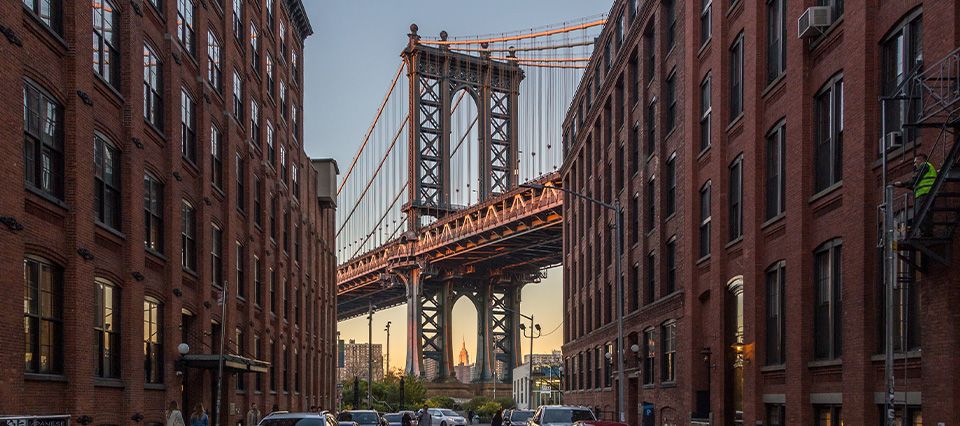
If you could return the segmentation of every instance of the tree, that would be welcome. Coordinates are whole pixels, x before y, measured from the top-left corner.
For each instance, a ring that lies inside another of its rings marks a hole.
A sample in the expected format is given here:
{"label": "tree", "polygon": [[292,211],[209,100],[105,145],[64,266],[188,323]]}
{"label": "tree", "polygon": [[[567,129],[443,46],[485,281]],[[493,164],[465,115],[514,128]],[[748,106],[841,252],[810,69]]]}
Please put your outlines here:
{"label": "tree", "polygon": [[448,397],[440,396],[437,396],[426,399],[424,402],[428,407],[433,408],[452,408],[455,406],[455,402],[452,398]]}

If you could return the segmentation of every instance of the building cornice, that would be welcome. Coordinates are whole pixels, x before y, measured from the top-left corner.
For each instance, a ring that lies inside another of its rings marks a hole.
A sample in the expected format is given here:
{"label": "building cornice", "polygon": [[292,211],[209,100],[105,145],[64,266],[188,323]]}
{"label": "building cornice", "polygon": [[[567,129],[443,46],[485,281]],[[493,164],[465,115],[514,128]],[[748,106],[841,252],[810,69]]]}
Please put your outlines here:
{"label": "building cornice", "polygon": [[298,32],[301,42],[314,33],[306,12],[304,8],[302,0],[287,0],[286,2],[289,15]]}

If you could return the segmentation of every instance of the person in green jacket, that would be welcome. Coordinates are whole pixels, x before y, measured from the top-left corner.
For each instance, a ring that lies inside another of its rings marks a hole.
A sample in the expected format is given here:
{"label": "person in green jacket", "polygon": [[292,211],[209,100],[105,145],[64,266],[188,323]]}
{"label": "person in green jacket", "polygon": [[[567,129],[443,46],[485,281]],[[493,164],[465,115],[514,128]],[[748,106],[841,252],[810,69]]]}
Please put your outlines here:
{"label": "person in green jacket", "polygon": [[[926,154],[922,153],[918,153],[914,158],[914,176],[911,182],[895,181],[893,185],[899,187],[908,187],[912,188],[914,195],[914,220],[927,199],[937,178],[937,169],[929,162]],[[929,220],[924,220],[921,226],[921,235],[929,235],[931,229]]]}

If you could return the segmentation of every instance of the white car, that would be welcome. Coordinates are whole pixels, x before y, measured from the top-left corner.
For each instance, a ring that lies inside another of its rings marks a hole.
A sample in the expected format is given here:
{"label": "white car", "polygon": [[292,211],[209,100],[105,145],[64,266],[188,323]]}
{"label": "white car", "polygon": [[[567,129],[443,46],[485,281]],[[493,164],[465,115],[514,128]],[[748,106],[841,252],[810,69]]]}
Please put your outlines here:
{"label": "white car", "polygon": [[466,426],[466,419],[450,409],[444,409],[432,408],[427,411],[431,414],[434,425],[445,426]]}

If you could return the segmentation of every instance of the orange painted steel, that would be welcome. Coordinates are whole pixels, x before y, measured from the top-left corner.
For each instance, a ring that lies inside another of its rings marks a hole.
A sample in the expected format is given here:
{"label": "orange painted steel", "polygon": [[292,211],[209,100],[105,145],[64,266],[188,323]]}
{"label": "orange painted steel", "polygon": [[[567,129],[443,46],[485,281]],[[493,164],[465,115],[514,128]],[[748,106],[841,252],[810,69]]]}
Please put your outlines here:
{"label": "orange painted steel", "polygon": [[578,25],[543,31],[535,33],[504,37],[493,38],[472,40],[459,40],[453,41],[437,40],[419,41],[420,44],[431,45],[444,45],[448,46],[457,45],[473,45],[477,44],[502,42],[549,36],[603,25],[606,23],[606,19],[599,20]]}
{"label": "orange painted steel", "polygon": [[512,57],[509,56],[505,57],[491,57],[491,59],[496,60],[522,62],[588,62],[591,58],[587,57],[573,58],[535,58],[529,57],[525,58],[517,57]]}

